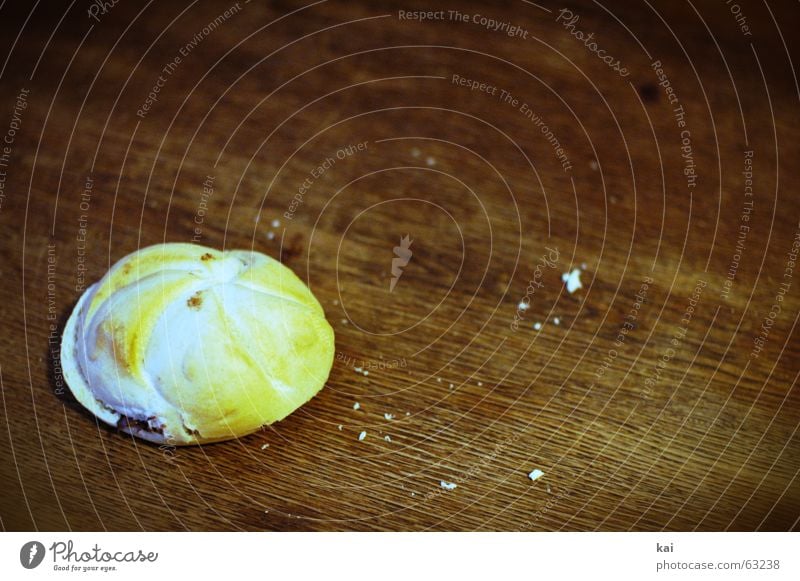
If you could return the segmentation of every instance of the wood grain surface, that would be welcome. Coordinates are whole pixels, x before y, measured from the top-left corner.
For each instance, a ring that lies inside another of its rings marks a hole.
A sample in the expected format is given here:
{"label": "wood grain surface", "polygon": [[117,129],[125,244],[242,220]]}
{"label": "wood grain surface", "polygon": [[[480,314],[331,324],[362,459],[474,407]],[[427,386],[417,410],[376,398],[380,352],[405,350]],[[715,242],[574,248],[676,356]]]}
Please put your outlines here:
{"label": "wood grain surface", "polygon": [[[120,2],[103,10],[88,2],[0,3],[0,165],[2,399],[0,519],[4,530],[789,530],[800,527],[799,345],[797,337],[800,270],[794,261],[800,240],[797,2],[739,1],[736,11],[723,1],[577,2],[241,2]],[[58,350],[61,328],[84,288],[130,251],[162,241],[191,241],[219,248],[251,248],[280,259],[310,285],[335,329],[337,357],[324,391],[289,418],[238,441],[193,448],[158,448],[98,424],[71,396],[61,377]],[[411,255],[390,293],[394,249],[407,234]],[[580,267],[583,287],[569,294],[561,275]]]}

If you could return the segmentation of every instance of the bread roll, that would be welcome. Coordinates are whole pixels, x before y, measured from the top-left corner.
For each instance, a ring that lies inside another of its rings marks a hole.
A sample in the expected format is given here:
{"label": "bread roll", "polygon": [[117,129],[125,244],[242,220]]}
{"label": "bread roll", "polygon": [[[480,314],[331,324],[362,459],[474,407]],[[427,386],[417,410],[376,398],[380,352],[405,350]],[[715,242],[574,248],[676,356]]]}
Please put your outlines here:
{"label": "bread roll", "polygon": [[77,400],[102,421],[148,441],[176,445],[202,444],[241,437],[286,417],[318,393],[328,378],[334,355],[334,334],[318,301],[298,277],[281,263],[259,252],[233,250],[223,252],[193,244],[170,243],[147,247],[124,257],[82,295],[65,327],[61,351],[64,377]]}

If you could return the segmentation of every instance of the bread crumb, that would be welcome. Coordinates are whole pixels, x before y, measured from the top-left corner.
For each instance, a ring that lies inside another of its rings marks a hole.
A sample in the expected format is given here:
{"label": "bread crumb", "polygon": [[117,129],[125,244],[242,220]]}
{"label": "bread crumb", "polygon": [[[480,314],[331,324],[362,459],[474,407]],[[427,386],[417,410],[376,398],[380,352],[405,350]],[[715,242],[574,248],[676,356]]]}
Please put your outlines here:
{"label": "bread crumb", "polygon": [[530,307],[529,303],[523,302],[521,301],[518,305],[518,310],[524,311],[528,309]]}
{"label": "bread crumb", "polygon": [[268,240],[272,240],[276,237],[275,236],[274,232],[270,231],[267,234],[267,238]]}
{"label": "bread crumb", "polygon": [[360,408],[361,407],[359,402],[355,402],[353,405],[353,410],[359,410]]}
{"label": "bread crumb", "polygon": [[419,157],[421,153],[419,149],[415,147],[411,149],[411,153],[413,157]]}
{"label": "bread crumb", "polygon": [[544,475],[544,472],[539,469],[534,469],[533,471],[528,474],[528,476],[531,481],[535,481],[540,478]]}
{"label": "bread crumb", "polygon": [[555,325],[560,325],[560,318],[558,317],[554,317],[553,321]]}
{"label": "bread crumb", "polygon": [[440,483],[441,488],[450,491],[454,490],[457,486],[457,484],[455,483],[447,482],[442,480]]}
{"label": "bread crumb", "polygon": [[542,326],[543,325],[539,322],[535,322],[533,326],[534,329],[538,331],[539,330],[541,330]]}
{"label": "bread crumb", "polygon": [[359,434],[358,439],[359,441],[363,441],[366,437],[367,436],[367,432],[365,431],[363,431]]}
{"label": "bread crumb", "polygon": [[562,274],[562,280],[565,284],[568,292],[571,294],[583,286],[580,280],[581,269],[577,268],[573,268],[570,272]]}
{"label": "bread crumb", "polygon": [[391,443],[391,437],[389,435],[385,435],[387,436],[384,436],[384,440],[387,442]]}
{"label": "bread crumb", "polygon": [[392,414],[388,413],[384,413],[384,418],[387,420],[393,420],[395,416]]}
{"label": "bread crumb", "polygon": [[432,166],[436,165],[436,161],[433,157],[429,156],[426,159],[426,163],[428,166]]}
{"label": "bread crumb", "polygon": [[266,444],[261,445],[261,450],[264,450],[269,447],[269,445],[268,443],[264,443]]}
{"label": "bread crumb", "polygon": [[278,228],[280,225],[280,221],[277,219],[273,219],[275,220],[272,220],[271,224],[273,228]]}
{"label": "bread crumb", "polygon": [[342,431],[343,427],[342,423],[341,425],[340,423],[337,427],[339,431]]}

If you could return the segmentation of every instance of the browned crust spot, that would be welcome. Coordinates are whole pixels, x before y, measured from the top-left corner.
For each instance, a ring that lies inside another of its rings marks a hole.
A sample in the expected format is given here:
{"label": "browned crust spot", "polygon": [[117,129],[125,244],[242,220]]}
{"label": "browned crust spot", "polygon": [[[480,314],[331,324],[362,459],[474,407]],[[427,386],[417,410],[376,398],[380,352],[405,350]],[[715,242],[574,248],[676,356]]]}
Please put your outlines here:
{"label": "browned crust spot", "polygon": [[199,291],[187,300],[187,306],[192,309],[199,310],[202,304],[202,300],[201,291]]}
{"label": "browned crust spot", "polygon": [[214,257],[213,255],[209,253],[206,253],[201,256],[201,260],[204,261],[212,260]]}

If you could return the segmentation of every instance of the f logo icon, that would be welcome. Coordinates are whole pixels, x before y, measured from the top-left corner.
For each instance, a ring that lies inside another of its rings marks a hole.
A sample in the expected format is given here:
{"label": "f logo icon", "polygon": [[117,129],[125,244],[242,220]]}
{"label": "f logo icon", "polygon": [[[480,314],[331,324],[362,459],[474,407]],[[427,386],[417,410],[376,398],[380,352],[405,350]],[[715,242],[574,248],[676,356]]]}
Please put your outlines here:
{"label": "f logo icon", "polygon": [[27,569],[33,569],[40,565],[45,555],[45,548],[43,544],[37,541],[32,541],[24,544],[20,551],[20,561],[23,567]]}

